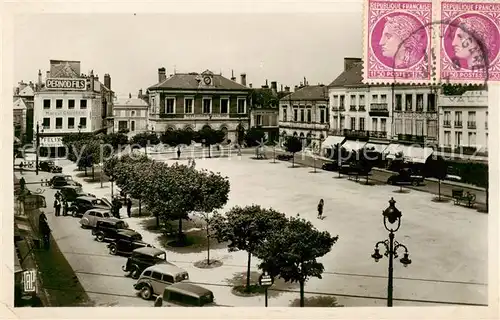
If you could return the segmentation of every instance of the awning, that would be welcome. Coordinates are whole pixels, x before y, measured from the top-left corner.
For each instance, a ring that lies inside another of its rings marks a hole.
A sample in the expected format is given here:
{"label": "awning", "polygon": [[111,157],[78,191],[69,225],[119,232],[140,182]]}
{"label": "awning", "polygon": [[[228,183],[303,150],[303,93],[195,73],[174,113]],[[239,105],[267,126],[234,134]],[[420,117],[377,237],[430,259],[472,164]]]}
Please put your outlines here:
{"label": "awning", "polygon": [[369,142],[363,147],[367,149],[371,149],[373,148],[376,152],[380,153],[384,153],[385,149],[387,148],[389,144],[382,144],[370,142]]}
{"label": "awning", "polygon": [[394,159],[397,153],[402,153],[404,161],[408,162],[417,163],[425,163],[428,157],[432,154],[433,150],[432,148],[426,147],[412,146],[408,146],[397,144],[390,144],[385,150],[386,158],[390,159]]}
{"label": "awning", "polygon": [[348,151],[357,151],[361,149],[365,146],[367,142],[365,141],[350,140],[346,140],[342,145],[342,147],[346,149]]}
{"label": "awning", "polygon": [[403,145],[392,143],[390,143],[384,151],[384,154],[386,154],[386,158],[390,159],[394,159],[396,154],[403,151]]}
{"label": "awning", "polygon": [[342,144],[342,143],[345,139],[345,137],[341,136],[329,136],[322,142],[321,146],[322,149],[327,148],[331,148],[335,146],[337,144]]}

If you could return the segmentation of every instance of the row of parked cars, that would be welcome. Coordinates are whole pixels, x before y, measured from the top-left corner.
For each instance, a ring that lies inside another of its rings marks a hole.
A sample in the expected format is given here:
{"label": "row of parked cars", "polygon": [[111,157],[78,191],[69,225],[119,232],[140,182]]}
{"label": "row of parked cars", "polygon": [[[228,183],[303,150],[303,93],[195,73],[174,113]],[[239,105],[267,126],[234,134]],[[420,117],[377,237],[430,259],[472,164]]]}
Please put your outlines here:
{"label": "row of parked cars", "polygon": [[74,217],[80,217],[79,222],[82,228],[90,230],[96,241],[107,242],[108,254],[128,257],[122,268],[126,275],[136,280],[134,288],[144,300],[148,300],[160,295],[166,306],[171,304],[203,306],[213,304],[215,295],[209,290],[188,282],[189,278],[188,272],[167,261],[166,252],[143,241],[141,234],[130,228],[126,221],[111,216],[111,203],[105,198],[98,199],[95,195],[84,192],[81,185],[73,180],[71,176],[59,174],[54,176],[48,183],[52,188],[59,189],[64,198],[71,203],[68,209]]}

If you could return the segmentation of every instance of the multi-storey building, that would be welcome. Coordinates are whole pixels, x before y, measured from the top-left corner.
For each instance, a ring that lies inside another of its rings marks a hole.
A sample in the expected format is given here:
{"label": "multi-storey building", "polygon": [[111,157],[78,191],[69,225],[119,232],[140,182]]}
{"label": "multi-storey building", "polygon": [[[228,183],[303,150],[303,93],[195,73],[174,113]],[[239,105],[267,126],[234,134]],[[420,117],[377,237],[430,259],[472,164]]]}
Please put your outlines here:
{"label": "multi-storey building", "polygon": [[472,151],[483,153],[487,152],[488,130],[488,98],[487,91],[468,91],[461,95],[439,95],[440,122],[439,145],[445,151],[459,152],[458,148],[464,147]]}
{"label": "multi-storey building", "polygon": [[357,58],[344,58],[344,70],[329,86],[330,103],[332,110],[331,126],[333,135],[338,137],[335,141],[344,140],[343,146],[349,149],[359,149],[367,143],[379,151],[385,150],[389,157],[401,152],[409,157],[408,161],[425,162],[426,158],[431,154],[432,150],[429,146],[437,146],[438,136],[438,121],[437,98],[436,90],[432,87],[424,86],[384,85],[367,85],[362,82],[362,60]]}
{"label": "multi-storey building", "polygon": [[94,76],[92,70],[88,76],[80,73],[80,61],[69,61],[51,60],[45,83],[40,85],[40,89],[35,93],[34,104],[34,118],[33,129],[35,133],[39,125],[40,147],[49,152],[49,156],[62,155],[66,152],[62,142],[62,137],[70,133],[81,132],[91,132],[96,133],[108,131],[112,117],[112,101],[113,93],[110,88],[110,75],[105,75],[105,84],[100,83],[98,76]]}
{"label": "multi-storey building", "polygon": [[298,88],[293,92],[280,99],[279,104],[279,121],[280,143],[282,145],[288,136],[296,136],[304,140],[305,145],[314,150],[318,150],[326,137],[328,136],[329,127],[328,88],[324,85],[305,85]]}
{"label": "multi-storey building", "polygon": [[142,97],[142,89],[137,98],[133,98],[131,94],[129,94],[128,98],[120,98],[115,101],[113,106],[114,118],[114,132],[121,132],[125,131],[132,135],[142,132],[148,131],[148,117],[149,105]]}
{"label": "multi-storey building", "polygon": [[32,126],[33,120],[34,93],[38,89],[31,81],[28,83],[24,83],[24,81],[20,81],[17,87],[14,88],[13,97],[13,114],[14,136],[23,143],[30,143],[33,138]]}
{"label": "multi-storey building", "polygon": [[157,132],[163,132],[170,128],[174,129],[181,128],[197,131],[206,126],[224,131],[226,135],[226,140],[237,141],[237,133],[249,129],[250,89],[246,85],[246,74],[241,74],[241,83],[237,83],[234,77],[230,80],[219,74],[215,74],[208,70],[201,73],[175,73],[167,77],[165,68],[158,68],[158,83],[148,88],[150,107],[149,118],[151,129]]}

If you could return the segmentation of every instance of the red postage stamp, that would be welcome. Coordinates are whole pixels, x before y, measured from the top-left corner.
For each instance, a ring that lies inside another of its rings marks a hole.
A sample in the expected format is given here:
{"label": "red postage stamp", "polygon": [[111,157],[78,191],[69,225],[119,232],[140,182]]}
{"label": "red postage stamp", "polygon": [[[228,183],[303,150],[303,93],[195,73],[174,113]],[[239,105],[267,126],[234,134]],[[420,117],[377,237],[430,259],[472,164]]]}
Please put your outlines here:
{"label": "red postage stamp", "polygon": [[500,81],[500,3],[488,1],[453,1],[441,0],[439,7],[439,18],[441,22],[441,40],[439,70],[440,77],[442,82],[475,84],[487,81]]}
{"label": "red postage stamp", "polygon": [[391,83],[395,81],[405,83],[424,84],[432,82],[434,60],[431,49],[433,39],[431,24],[433,16],[433,0],[423,0],[399,1],[393,0],[365,0],[364,53],[364,83]]}

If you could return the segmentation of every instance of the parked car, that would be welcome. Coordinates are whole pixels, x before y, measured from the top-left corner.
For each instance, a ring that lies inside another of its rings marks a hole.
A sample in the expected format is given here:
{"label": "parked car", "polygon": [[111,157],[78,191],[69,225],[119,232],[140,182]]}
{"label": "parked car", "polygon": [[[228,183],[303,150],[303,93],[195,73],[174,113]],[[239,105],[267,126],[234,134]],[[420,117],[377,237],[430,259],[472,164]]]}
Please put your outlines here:
{"label": "parked car", "polygon": [[54,161],[50,160],[46,160],[44,161],[39,161],[38,165],[39,169],[39,170],[54,173],[62,173],[62,167],[55,165]]}
{"label": "parked car", "polygon": [[135,236],[137,240],[142,240],[142,236],[134,230],[128,228],[126,224],[123,220],[113,218],[103,219],[96,222],[96,226],[92,230],[92,235],[94,235],[97,241],[102,242],[106,239],[117,240],[125,236]]}
{"label": "parked car", "polygon": [[353,163],[346,164],[342,164],[339,170],[341,174],[352,175],[357,175],[364,176],[369,174],[372,168],[369,166],[365,166],[360,163],[359,163],[351,162]]}
{"label": "parked car", "polygon": [[80,186],[68,185],[67,186],[63,186],[59,189],[64,199],[69,202],[73,202],[76,198],[81,197],[87,196],[96,197],[93,194],[84,192],[82,188]]}
{"label": "parked car", "polygon": [[52,180],[49,180],[48,185],[52,188],[59,189],[64,186],[70,186],[68,185],[78,186],[82,186],[81,184],[73,180],[71,176],[69,175],[57,174],[50,179]]}
{"label": "parked car", "polygon": [[276,159],[282,161],[287,161],[291,160],[293,156],[290,154],[280,154],[276,156]]}
{"label": "parked car", "polygon": [[165,287],[169,286],[175,283],[181,282],[189,279],[188,272],[170,263],[164,263],[147,267],[142,273],[134,286],[135,289],[139,291],[142,298],[149,301],[153,296],[163,294]]}
{"label": "parked car", "polygon": [[208,305],[209,306],[214,306],[214,296],[213,292],[205,288],[188,282],[182,281],[165,287],[162,297],[160,306],[170,306],[171,303],[173,307],[174,306],[197,306],[199,307]]}
{"label": "parked car", "polygon": [[395,174],[388,178],[387,183],[393,185],[397,185],[410,184],[414,186],[418,186],[424,183],[424,178],[422,175],[414,173],[411,169],[405,168],[407,169],[403,169],[397,174]]}
{"label": "parked car", "polygon": [[327,162],[322,165],[322,169],[328,171],[336,171],[340,168],[339,167],[337,162]]}
{"label": "parked car", "polygon": [[111,204],[105,199],[101,199],[90,196],[81,196],[83,197],[78,197],[73,201],[68,209],[68,213],[75,217],[81,217],[86,212],[91,209],[104,209],[111,210]]}
{"label": "parked car", "polygon": [[[150,247],[152,248],[153,246],[143,241],[141,235],[137,233],[131,233],[127,231],[119,231],[118,234],[119,237],[115,240],[108,244],[109,253],[113,255],[121,254],[125,255],[129,255],[133,254],[134,250],[139,248]],[[160,250],[161,251],[158,255],[164,254],[164,252]],[[162,262],[166,258],[161,258]],[[151,253],[156,252],[154,249]],[[137,253],[135,258],[137,260]]]}
{"label": "parked car", "polygon": [[154,265],[163,263],[167,263],[166,253],[162,250],[156,248],[152,247],[146,247],[138,248],[133,250],[131,256],[127,260],[126,265],[122,266],[122,270],[129,273],[127,274],[136,280],[142,272],[147,268]]}
{"label": "parked car", "polygon": [[105,220],[123,221],[126,227],[128,228],[128,224],[124,221],[117,218],[112,217],[109,209],[103,209],[95,208],[87,211],[84,214],[80,220],[80,225],[81,223],[82,228],[94,228],[96,225],[98,221]]}

